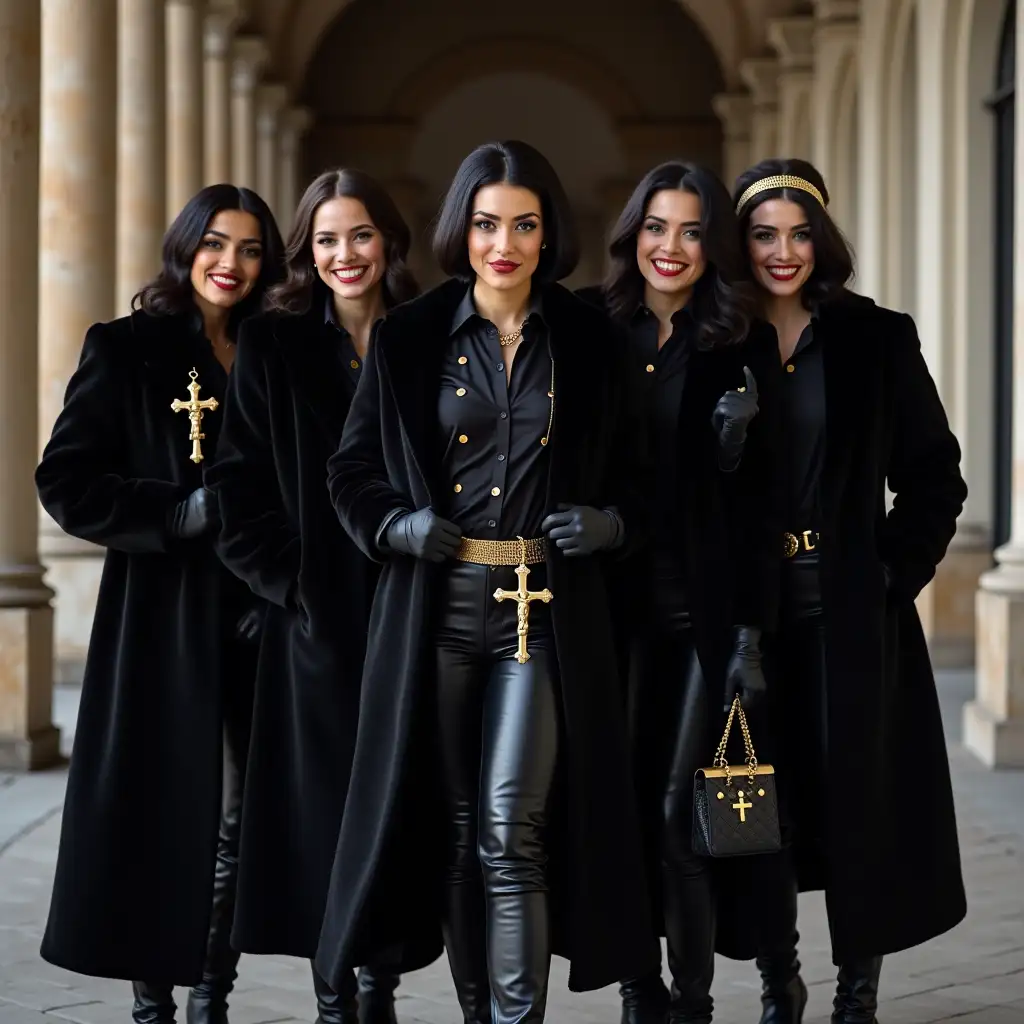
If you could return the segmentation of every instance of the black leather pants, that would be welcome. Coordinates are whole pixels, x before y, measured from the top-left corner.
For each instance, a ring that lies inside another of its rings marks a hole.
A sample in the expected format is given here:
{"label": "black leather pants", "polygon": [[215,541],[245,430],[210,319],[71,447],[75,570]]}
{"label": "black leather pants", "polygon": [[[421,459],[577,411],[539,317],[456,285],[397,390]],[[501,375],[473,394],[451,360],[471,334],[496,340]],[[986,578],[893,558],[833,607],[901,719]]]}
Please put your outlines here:
{"label": "black leather pants", "polygon": [[[535,602],[530,611],[528,662],[517,663],[516,607],[510,602],[500,604],[492,598],[495,588],[517,589],[513,569],[457,563],[447,571],[440,597],[441,617],[435,632],[439,755],[450,837],[443,933],[455,986],[467,1024],[514,1024],[544,1020],[550,957],[546,835],[549,796],[554,780],[559,742],[559,719],[553,638],[548,607]],[[532,566],[528,583],[531,591],[544,587],[545,566]]]}
{"label": "black leather pants", "polygon": [[[633,733],[637,751],[637,779],[646,832],[646,846],[657,865],[672,984],[669,1021],[690,1024],[710,1023],[713,1005],[710,993],[714,970],[715,906],[709,862],[691,851],[693,774],[713,757],[708,693],[697,655],[682,580],[656,579],[655,606],[646,635],[641,638],[634,654]],[[660,978],[652,976],[636,986],[653,1012],[628,1018],[643,1022],[656,1019]],[[625,1003],[632,993],[629,982],[622,991]]]}

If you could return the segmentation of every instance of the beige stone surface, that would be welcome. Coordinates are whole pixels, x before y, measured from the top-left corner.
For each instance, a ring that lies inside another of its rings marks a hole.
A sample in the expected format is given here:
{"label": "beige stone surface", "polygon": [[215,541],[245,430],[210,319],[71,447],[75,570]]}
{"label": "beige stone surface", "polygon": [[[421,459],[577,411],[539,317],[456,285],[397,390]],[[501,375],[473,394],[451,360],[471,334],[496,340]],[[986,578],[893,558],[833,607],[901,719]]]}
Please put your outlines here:
{"label": "beige stone surface", "polygon": [[203,184],[204,85],[203,48],[203,0],[166,0],[167,195],[165,223],[170,223],[188,200]]}

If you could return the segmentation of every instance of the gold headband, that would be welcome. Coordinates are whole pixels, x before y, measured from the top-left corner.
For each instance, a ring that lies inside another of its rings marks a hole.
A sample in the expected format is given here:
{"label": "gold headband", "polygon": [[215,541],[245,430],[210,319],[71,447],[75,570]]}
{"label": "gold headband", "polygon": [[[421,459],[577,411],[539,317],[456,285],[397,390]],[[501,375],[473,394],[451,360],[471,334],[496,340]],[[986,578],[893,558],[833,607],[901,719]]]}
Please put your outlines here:
{"label": "gold headband", "polygon": [[812,184],[803,178],[787,175],[773,175],[755,182],[747,188],[738,201],[736,210],[738,216],[747,203],[755,196],[760,193],[771,189],[788,188],[801,190],[813,196],[823,208],[826,208],[826,203],[820,191]]}

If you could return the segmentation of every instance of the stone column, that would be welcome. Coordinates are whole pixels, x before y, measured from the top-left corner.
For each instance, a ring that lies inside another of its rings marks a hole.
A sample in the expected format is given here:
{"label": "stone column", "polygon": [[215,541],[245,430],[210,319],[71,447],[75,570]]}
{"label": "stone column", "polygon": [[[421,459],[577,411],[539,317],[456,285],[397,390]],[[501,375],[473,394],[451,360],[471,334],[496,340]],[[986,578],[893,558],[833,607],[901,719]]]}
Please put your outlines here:
{"label": "stone column", "polygon": [[745,93],[722,93],[713,97],[712,103],[714,111],[722,123],[724,139],[723,154],[723,176],[726,185],[731,192],[735,180],[750,164],[753,105],[751,97]]}
{"label": "stone column", "polygon": [[[975,698],[964,708],[964,744],[991,767],[1024,768],[1024,273],[1014,273],[1014,329],[1013,488],[1011,537],[1009,543],[996,551],[997,568],[982,576],[977,597],[977,669]],[[1017,188],[1015,198],[1014,267],[1024,267],[1024,189]],[[1018,18],[1016,26],[1016,96],[1024,98],[1024,19]],[[1016,168],[1024,168],[1024,102],[1016,102]]]}
{"label": "stone column", "polygon": [[258,79],[269,54],[266,45],[260,37],[249,36],[237,38],[232,44],[231,107],[232,182],[241,187],[256,188],[256,137],[255,96]]}
{"label": "stone column", "polygon": [[133,294],[158,270],[166,215],[165,26],[166,14],[162,0],[118,0],[117,188],[117,238],[116,315],[128,315]]}
{"label": "stone column", "polygon": [[204,179],[206,184],[229,182],[232,176],[231,157],[231,80],[230,51],[234,30],[242,15],[239,3],[235,0],[208,0],[208,9],[204,24]]}
{"label": "stone column", "polygon": [[774,58],[749,58],[741,63],[739,69],[740,77],[750,90],[752,99],[750,163],[754,163],[780,155],[778,149],[778,82],[780,67],[779,61]]}
{"label": "stone column", "polygon": [[40,0],[0,0],[0,287],[0,470],[0,769],[30,769],[51,765],[59,756],[59,733],[52,724],[53,630],[52,591],[43,584],[37,545],[38,521],[33,476],[37,453],[37,240],[39,197],[40,100]]}
{"label": "stone column", "polygon": [[813,42],[814,62],[812,93],[812,160],[824,176],[830,193],[830,214],[856,247],[858,175],[858,62],[860,42],[859,12],[860,0],[816,0],[816,23]]}
{"label": "stone column", "polygon": [[269,205],[277,218],[282,217],[278,205],[278,178],[280,170],[279,148],[281,135],[282,112],[288,99],[288,88],[280,84],[266,84],[258,87],[256,94],[256,190]]}
{"label": "stone column", "polygon": [[313,120],[312,112],[306,107],[292,107],[285,111],[280,120],[278,191],[276,203],[281,229],[286,234],[306,183],[303,176],[301,153],[302,141]]}
{"label": "stone column", "polygon": [[768,40],[779,56],[780,68],[778,79],[779,109],[778,138],[778,156],[809,159],[811,155],[811,109],[812,105],[814,18],[809,16],[798,16],[772,20],[768,27]]}
{"label": "stone column", "polygon": [[[92,323],[111,319],[115,310],[116,138],[117,0],[46,0],[42,7],[42,143],[40,157],[39,260],[39,352],[40,386],[39,437],[44,443],[62,406],[68,380],[77,365],[85,332]],[[58,596],[56,619],[58,678],[78,677],[87,647],[102,561],[102,549],[64,535],[46,515],[40,522],[40,549]]]}
{"label": "stone column", "polygon": [[204,81],[203,50],[203,0],[166,0],[166,68],[167,128],[167,206],[165,220],[169,224],[203,184]]}

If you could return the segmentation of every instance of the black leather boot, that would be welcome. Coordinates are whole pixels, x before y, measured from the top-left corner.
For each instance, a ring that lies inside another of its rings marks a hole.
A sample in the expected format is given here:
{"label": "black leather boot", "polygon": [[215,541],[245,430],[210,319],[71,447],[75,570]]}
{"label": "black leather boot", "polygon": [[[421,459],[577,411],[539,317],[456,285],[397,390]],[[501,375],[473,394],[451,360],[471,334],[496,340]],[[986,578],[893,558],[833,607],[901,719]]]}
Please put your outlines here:
{"label": "black leather boot", "polygon": [[354,975],[349,970],[344,977],[344,991],[336,992],[319,974],[316,968],[312,966],[313,985],[318,1009],[317,1024],[359,1024],[357,1001],[357,989]]}
{"label": "black leather boot", "polygon": [[173,986],[136,981],[132,983],[134,998],[132,1014],[135,1024],[175,1024],[176,1005],[173,998]]}
{"label": "black leather boot", "polygon": [[491,1024],[491,990],[486,956],[485,907],[482,881],[478,880],[453,883],[446,885],[445,917],[443,923],[443,937],[457,996],[463,1015],[464,1024]]}
{"label": "black leather boot", "polygon": [[622,1002],[621,1024],[666,1024],[669,1010],[669,993],[659,973],[653,973],[642,977],[625,981],[620,986],[620,995]]}
{"label": "black leather boot", "polygon": [[713,1000],[710,993],[714,974],[715,907],[709,874],[701,867],[694,874],[683,876],[673,871],[666,871],[663,889],[665,896],[664,914],[668,949],[668,966],[673,979],[670,994],[668,1024],[712,1024]]}
{"label": "black leather boot", "polygon": [[878,1024],[876,1016],[879,980],[883,957],[875,957],[861,960],[844,962],[838,972],[837,987],[832,1018],[833,1024]]}
{"label": "black leather boot", "polygon": [[397,1024],[394,994],[400,979],[397,973],[377,967],[365,966],[358,972],[358,1024]]}
{"label": "black leather boot", "polygon": [[797,885],[795,877],[785,862],[780,865],[783,871],[774,883],[777,900],[772,900],[763,907],[766,917],[762,930],[762,939],[756,962],[762,978],[762,1014],[759,1024],[801,1024],[807,1001],[807,989],[800,975],[800,965],[797,954],[799,938],[797,930]]}

